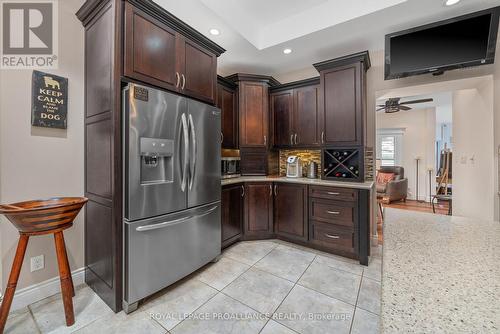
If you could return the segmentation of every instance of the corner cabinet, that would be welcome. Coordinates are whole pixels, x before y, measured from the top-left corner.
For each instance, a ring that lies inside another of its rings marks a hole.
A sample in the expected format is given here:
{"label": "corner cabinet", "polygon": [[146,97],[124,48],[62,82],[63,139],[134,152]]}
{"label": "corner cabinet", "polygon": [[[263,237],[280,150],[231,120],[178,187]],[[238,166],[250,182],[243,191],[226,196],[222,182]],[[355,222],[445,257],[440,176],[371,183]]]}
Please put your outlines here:
{"label": "corner cabinet", "polygon": [[217,78],[216,72],[217,68],[217,55],[174,30],[168,24],[157,19],[155,14],[152,15],[125,1],[124,40],[124,76],[170,90],[213,104],[215,102]]}
{"label": "corner cabinet", "polygon": [[85,30],[85,195],[89,200],[85,208],[85,281],[111,309],[118,313],[122,308],[123,246],[123,209],[122,108],[122,86],[131,81],[137,81],[154,87],[169,90],[213,104],[216,93],[216,58],[225,50],[150,0],[87,0],[76,14]]}
{"label": "corner cabinet", "polygon": [[320,72],[319,105],[319,135],[322,145],[328,146],[335,145],[339,146],[346,145],[365,145],[366,111],[366,72],[370,66],[370,59],[367,51],[318,63],[313,65]]}
{"label": "corner cabinet", "polygon": [[269,88],[280,84],[273,77],[266,76],[243,74],[238,73],[224,78],[238,85],[237,91],[238,91],[239,144],[241,160],[241,175],[262,175],[277,174],[279,168],[278,161],[278,152],[272,149],[271,138],[269,126],[270,122],[269,111]]}

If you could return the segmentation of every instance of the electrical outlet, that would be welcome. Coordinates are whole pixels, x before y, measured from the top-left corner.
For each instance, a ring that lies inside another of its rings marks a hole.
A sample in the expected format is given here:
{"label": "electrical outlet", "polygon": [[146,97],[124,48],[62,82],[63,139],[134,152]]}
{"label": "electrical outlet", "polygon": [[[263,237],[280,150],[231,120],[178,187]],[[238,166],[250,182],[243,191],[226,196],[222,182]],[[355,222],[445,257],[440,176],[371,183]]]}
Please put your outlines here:
{"label": "electrical outlet", "polygon": [[44,267],[44,255],[37,255],[39,256],[31,257],[30,262],[30,268],[31,272],[37,271],[43,269]]}

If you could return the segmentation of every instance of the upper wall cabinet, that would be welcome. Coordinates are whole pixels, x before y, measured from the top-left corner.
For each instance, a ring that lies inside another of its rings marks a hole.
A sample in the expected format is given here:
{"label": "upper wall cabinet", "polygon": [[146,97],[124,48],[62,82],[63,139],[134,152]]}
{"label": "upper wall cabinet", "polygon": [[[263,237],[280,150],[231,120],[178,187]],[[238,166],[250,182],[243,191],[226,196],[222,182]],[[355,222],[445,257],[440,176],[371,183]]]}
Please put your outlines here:
{"label": "upper wall cabinet", "polygon": [[222,148],[227,149],[238,149],[238,114],[236,90],[237,86],[231,82],[222,77],[218,77],[217,94],[217,102],[216,104],[221,110],[222,115],[221,120],[221,134]]}
{"label": "upper wall cabinet", "polygon": [[274,87],[270,95],[271,111],[274,134],[274,146],[281,148],[298,147],[302,148],[307,147],[314,147],[320,145],[319,134],[318,96],[319,78],[311,79],[290,83]]}
{"label": "upper wall cabinet", "polygon": [[240,148],[260,148],[264,149],[270,147],[269,124],[269,87],[279,84],[274,78],[267,76],[240,74],[234,74],[225,78],[238,84],[239,117],[239,142]]}
{"label": "upper wall cabinet", "polygon": [[368,51],[360,53],[323,62],[314,64],[315,67],[320,73],[319,106],[320,138],[322,144],[327,146],[336,145],[363,145],[365,141],[366,103],[365,91],[366,79],[366,72],[370,65]]}
{"label": "upper wall cabinet", "polygon": [[216,98],[217,68],[217,55],[174,29],[165,22],[127,2],[125,6],[125,34],[124,57],[124,75],[128,77],[183,94],[213,104]]}

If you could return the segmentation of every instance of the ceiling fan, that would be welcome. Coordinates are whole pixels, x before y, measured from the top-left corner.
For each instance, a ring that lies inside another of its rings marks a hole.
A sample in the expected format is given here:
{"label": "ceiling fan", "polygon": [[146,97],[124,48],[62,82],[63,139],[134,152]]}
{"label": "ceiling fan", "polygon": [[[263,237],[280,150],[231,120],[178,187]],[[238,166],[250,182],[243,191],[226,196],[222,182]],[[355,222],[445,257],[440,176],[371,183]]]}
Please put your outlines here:
{"label": "ceiling fan", "polygon": [[415,104],[420,103],[433,102],[433,98],[422,99],[407,101],[400,102],[401,98],[390,98],[384,103],[386,104],[378,105],[376,106],[378,107],[376,111],[379,111],[384,110],[385,113],[393,113],[398,112],[402,110],[404,111],[411,110],[412,108],[405,105],[410,104]]}

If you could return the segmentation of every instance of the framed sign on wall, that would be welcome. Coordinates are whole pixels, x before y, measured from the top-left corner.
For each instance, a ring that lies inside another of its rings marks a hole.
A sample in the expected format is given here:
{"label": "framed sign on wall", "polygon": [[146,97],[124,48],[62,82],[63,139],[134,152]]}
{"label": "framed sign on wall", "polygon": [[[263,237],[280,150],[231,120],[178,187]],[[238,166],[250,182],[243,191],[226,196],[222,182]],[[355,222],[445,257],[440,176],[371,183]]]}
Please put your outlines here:
{"label": "framed sign on wall", "polygon": [[32,78],[32,115],[31,120],[33,126],[66,129],[67,127],[67,114],[68,92],[68,79],[63,77],[58,76],[38,71],[33,71]]}

